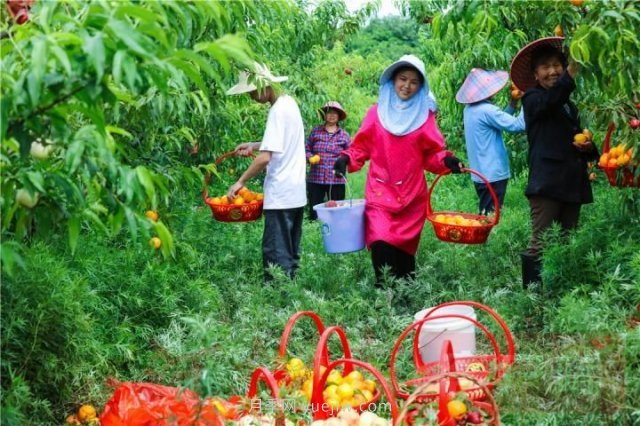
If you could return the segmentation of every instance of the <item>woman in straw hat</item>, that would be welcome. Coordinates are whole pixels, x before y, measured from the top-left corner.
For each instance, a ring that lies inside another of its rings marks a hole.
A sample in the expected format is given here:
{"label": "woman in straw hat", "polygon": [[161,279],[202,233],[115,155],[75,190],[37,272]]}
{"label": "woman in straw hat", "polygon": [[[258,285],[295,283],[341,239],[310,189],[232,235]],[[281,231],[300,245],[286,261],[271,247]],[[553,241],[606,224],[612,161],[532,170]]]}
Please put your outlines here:
{"label": "woman in straw hat", "polygon": [[523,270],[523,283],[524,287],[533,282],[540,282],[540,259],[543,233],[554,223],[559,223],[564,233],[577,226],[582,205],[593,202],[592,188],[588,176],[587,162],[598,158],[598,151],[590,140],[580,146],[573,145],[574,135],[582,132],[577,108],[569,98],[576,87],[575,80],[579,67],[572,59],[567,66],[567,59],[562,50],[563,37],[551,37],[537,40],[524,47],[516,56],[511,65],[511,76],[514,83],[526,93],[522,99],[529,147],[528,154],[529,176],[525,194],[529,199],[532,229],[532,234],[528,249],[522,254]]}
{"label": "woman in straw hat", "polygon": [[271,105],[262,142],[244,143],[237,146],[235,151],[242,155],[249,155],[255,148],[260,151],[251,164],[238,180],[228,189],[228,195],[232,200],[250,178],[267,169],[264,185],[264,226],[262,246],[266,281],[272,279],[267,269],[273,265],[280,266],[289,277],[293,277],[298,267],[300,256],[300,243],[302,232],[303,211],[306,204],[304,132],[303,123],[299,108],[295,100],[289,95],[281,94],[275,84],[288,80],[286,76],[273,76],[266,66],[256,63],[253,71],[240,73],[239,83],[227,91],[228,95],[248,93],[255,102]]}
{"label": "woman in straw hat", "polygon": [[371,253],[377,286],[382,283],[384,269],[389,268],[392,275],[398,278],[413,277],[415,270],[415,256],[426,217],[427,188],[424,176],[424,169],[434,173],[461,172],[462,163],[453,154],[445,149],[445,142],[435,120],[436,102],[429,94],[429,87],[423,61],[412,55],[405,55],[386,69],[381,76],[378,103],[370,108],[350,147],[344,151],[334,166],[335,173],[343,175],[348,167],[349,172],[359,171],[366,161],[370,161],[365,191],[365,239]]}
{"label": "woman in straw hat", "polygon": [[335,175],[332,168],[341,151],[347,149],[351,142],[350,135],[338,124],[348,116],[341,104],[336,101],[329,101],[319,110],[324,119],[324,124],[313,128],[307,140],[306,147],[306,157],[311,166],[307,178],[307,191],[310,209],[310,220],[317,220],[317,214],[312,207],[321,203],[326,199],[341,200],[345,199],[345,185],[344,178]]}
{"label": "woman in straw hat", "polygon": [[[505,85],[509,78],[507,71],[490,71],[474,67],[466,78],[456,96],[458,102],[466,105],[464,109],[464,129],[467,153],[470,168],[477,171],[487,178],[496,194],[499,201],[499,206],[502,207],[510,174],[508,155],[502,135],[502,130],[513,133],[524,131],[524,117],[522,111],[517,117],[513,115],[518,102],[517,97],[512,96],[510,102],[504,111],[497,107],[491,100]],[[486,214],[495,210],[494,201],[486,184],[477,176],[471,175],[479,200],[479,214]]]}

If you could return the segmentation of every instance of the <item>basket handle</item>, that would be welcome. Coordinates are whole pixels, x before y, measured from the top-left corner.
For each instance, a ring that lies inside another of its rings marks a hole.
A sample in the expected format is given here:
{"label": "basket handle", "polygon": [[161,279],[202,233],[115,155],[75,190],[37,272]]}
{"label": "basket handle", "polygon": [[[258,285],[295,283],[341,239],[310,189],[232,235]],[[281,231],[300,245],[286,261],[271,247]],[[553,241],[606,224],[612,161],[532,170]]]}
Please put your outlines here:
{"label": "basket handle", "polygon": [[[486,184],[492,198],[494,202],[495,209],[495,213],[491,226],[494,226],[498,224],[500,215],[500,211],[499,200],[492,186],[485,176],[478,172],[472,169],[468,168],[462,168],[461,171],[466,173],[467,172],[475,175],[479,177]],[[427,193],[427,216],[431,216],[433,212],[431,204],[431,195],[435,186],[442,177],[450,174],[448,171],[447,173],[439,174],[434,181],[432,185],[428,188]]]}
{"label": "basket handle", "polygon": [[492,410],[491,417],[486,424],[500,425],[500,419],[499,410],[494,398],[487,386],[472,376],[464,373],[454,372],[449,372],[435,376],[419,386],[408,398],[396,420],[394,422],[394,426],[402,426],[404,420],[410,410],[411,406],[430,385],[434,382],[439,381],[441,386],[438,417],[438,424],[444,426],[454,426],[456,421],[449,416],[446,406],[449,401],[447,394],[442,392],[443,387],[446,379],[459,379],[463,378],[471,381],[484,391],[489,403],[474,401],[471,403],[478,408],[488,409]]}
{"label": "basket handle", "polygon": [[329,413],[322,408],[325,402],[322,394],[322,390],[331,371],[335,369],[339,365],[344,364],[346,370],[347,366],[352,367],[355,365],[370,372],[376,379],[382,388],[389,403],[391,408],[391,416],[394,421],[398,416],[398,406],[397,401],[388,383],[379,371],[370,364],[362,361],[350,358],[341,358],[329,363],[324,373],[318,382],[319,392],[314,391],[312,397],[313,420],[323,420],[329,417]]}
{"label": "basket handle", "polygon": [[607,133],[604,140],[603,148],[603,152],[605,153],[609,152],[610,148],[610,140],[613,132],[615,128],[615,124],[612,120],[608,128]]}
{"label": "basket handle", "polygon": [[[396,342],[393,348],[390,361],[390,378],[396,395],[405,398],[410,395],[400,389],[396,375],[395,366],[395,362],[399,350],[402,343],[408,334],[415,328],[420,330],[423,323],[436,319],[453,318],[458,318],[466,320],[472,323],[480,329],[487,337],[492,345],[498,362],[501,358],[500,349],[494,336],[485,326],[478,321],[464,315],[452,314],[433,316],[430,313],[423,318],[412,323],[405,329]],[[418,357],[420,363],[416,360],[415,355],[417,346],[414,339],[414,362],[419,372],[425,371],[425,365],[422,361],[418,350]],[[499,370],[496,374],[496,378],[502,375],[498,376]],[[415,335],[420,336],[417,330]],[[455,361],[452,353],[452,359]],[[455,370],[455,364],[453,369]]]}
{"label": "basket handle", "polygon": [[251,376],[249,389],[247,395],[248,398],[252,398],[256,396],[258,389],[258,385],[260,381],[264,382],[267,386],[267,387],[271,392],[272,396],[277,400],[279,400],[279,387],[273,375],[270,370],[265,367],[257,367],[253,372]]}
{"label": "basket handle", "polygon": [[[216,166],[220,164],[223,160],[231,156],[239,155],[235,151],[231,151],[226,153],[225,153],[220,156],[215,160],[214,165]],[[208,172],[205,177],[205,183],[203,191],[203,199],[206,203],[207,197],[208,199],[207,185],[209,184],[211,176],[211,173]],[[251,157],[255,157],[255,154],[251,153],[247,156]]]}
{"label": "basket handle", "polygon": [[[320,395],[322,395],[322,390],[319,379],[321,366],[327,367],[329,363],[328,345],[328,341],[332,334],[337,334],[340,340],[343,351],[343,358],[352,358],[351,352],[345,332],[340,326],[332,326],[324,330],[320,337],[313,360],[313,378],[312,401]],[[343,371],[343,375],[349,374],[353,370],[353,366],[349,364],[345,364]]]}
{"label": "basket handle", "polygon": [[[326,330],[323,323],[319,316],[313,311],[299,311],[290,317],[287,322],[284,329],[283,333],[281,337],[279,351],[279,357],[284,358],[286,357],[287,349],[288,342],[293,329],[296,323],[300,318],[304,317],[308,317],[312,319],[320,336]],[[328,353],[325,352],[323,355],[328,360]]]}
{"label": "basket handle", "polygon": [[[270,370],[265,367],[257,367],[253,372],[251,376],[250,384],[247,396],[249,400],[254,400],[258,391],[258,385],[260,381],[264,382],[274,398],[274,404],[277,410],[275,418],[275,426],[285,426],[284,405],[279,395],[279,387],[276,380]],[[255,406],[252,402],[249,411]]]}
{"label": "basket handle", "polygon": [[[487,306],[473,301],[455,301],[441,304],[433,308],[426,314],[424,318],[427,318],[433,314],[437,310],[447,306],[462,305],[470,306],[486,312],[497,322],[502,329],[506,338],[507,348],[507,353],[503,360],[510,366],[515,360],[515,342],[512,334],[505,322],[499,314]],[[414,359],[414,363],[417,369],[421,369],[425,367],[419,352],[419,336],[423,323],[421,323],[416,331],[416,334],[414,338],[414,346],[413,351]],[[502,377],[502,369],[499,369],[495,377]],[[497,363],[504,361],[497,357]]]}

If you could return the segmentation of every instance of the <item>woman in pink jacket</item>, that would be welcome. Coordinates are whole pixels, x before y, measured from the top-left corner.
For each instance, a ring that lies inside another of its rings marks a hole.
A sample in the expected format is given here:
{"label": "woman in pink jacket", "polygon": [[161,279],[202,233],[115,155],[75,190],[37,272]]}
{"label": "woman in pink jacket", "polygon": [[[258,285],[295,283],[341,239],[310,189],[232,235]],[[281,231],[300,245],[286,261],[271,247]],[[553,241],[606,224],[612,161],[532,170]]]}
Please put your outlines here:
{"label": "woman in pink jacket", "polygon": [[415,259],[420,237],[426,218],[427,187],[423,170],[435,173],[453,172],[459,174],[462,163],[450,152],[445,149],[445,143],[435,121],[436,102],[430,95],[424,64],[421,60],[412,55],[405,55],[386,69],[381,76],[378,103],[370,108],[350,147],[344,151],[334,165],[335,174],[345,175],[346,171],[355,172],[361,169],[366,161],[370,161],[365,191],[365,232],[367,245],[371,252],[377,286],[382,283],[384,268],[388,267],[391,275],[397,278],[409,278],[415,274]]}

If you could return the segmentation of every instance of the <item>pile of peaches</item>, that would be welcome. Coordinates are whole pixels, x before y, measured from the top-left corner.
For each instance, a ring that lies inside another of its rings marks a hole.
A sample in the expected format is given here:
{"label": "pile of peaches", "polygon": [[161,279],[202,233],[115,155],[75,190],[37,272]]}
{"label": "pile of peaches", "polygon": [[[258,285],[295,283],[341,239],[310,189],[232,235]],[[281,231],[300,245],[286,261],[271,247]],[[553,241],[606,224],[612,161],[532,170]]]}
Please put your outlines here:
{"label": "pile of peaches", "polygon": [[218,197],[209,197],[207,200],[208,204],[219,205],[235,205],[254,204],[258,204],[264,199],[264,195],[262,193],[252,192],[248,188],[244,187],[238,191],[238,194],[233,200],[229,199],[227,195],[225,195]]}

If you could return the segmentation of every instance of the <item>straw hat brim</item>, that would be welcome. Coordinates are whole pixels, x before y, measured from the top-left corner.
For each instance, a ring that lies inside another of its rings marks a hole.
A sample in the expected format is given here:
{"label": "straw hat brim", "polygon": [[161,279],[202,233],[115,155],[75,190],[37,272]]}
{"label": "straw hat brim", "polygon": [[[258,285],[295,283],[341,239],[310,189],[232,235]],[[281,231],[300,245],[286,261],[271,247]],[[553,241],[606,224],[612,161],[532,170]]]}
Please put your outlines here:
{"label": "straw hat brim", "polygon": [[334,106],[326,106],[321,108],[320,109],[320,110],[323,114],[323,118],[326,113],[326,112],[331,109],[338,111],[339,121],[344,121],[347,117],[347,116],[346,112],[342,109],[338,107]]}
{"label": "straw hat brim", "polygon": [[506,71],[496,70],[489,71],[480,69],[473,69],[471,73],[468,75],[463,84],[456,94],[456,101],[462,104],[473,104],[492,97],[500,91],[505,86],[509,79],[509,75]]}
{"label": "straw hat brim", "polygon": [[562,52],[564,37],[547,37],[533,41],[524,47],[517,53],[512,62],[510,69],[511,79],[518,88],[520,90],[524,92],[529,89],[536,86],[537,84],[534,74],[531,68],[532,55],[536,49],[543,45],[550,45]]}

